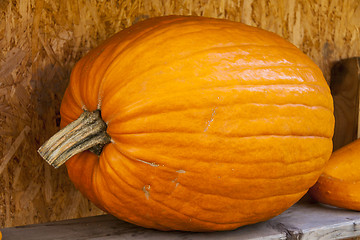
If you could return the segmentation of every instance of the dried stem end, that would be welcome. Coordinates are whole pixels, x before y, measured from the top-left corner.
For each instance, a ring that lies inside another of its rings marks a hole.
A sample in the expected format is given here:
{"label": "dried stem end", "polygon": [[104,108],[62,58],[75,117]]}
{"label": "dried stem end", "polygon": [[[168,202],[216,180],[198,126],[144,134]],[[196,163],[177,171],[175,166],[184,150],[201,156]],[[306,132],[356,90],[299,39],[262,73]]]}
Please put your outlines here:
{"label": "dried stem end", "polygon": [[54,167],[57,168],[66,162],[70,158],[78,153],[88,150],[100,155],[103,147],[112,140],[106,131],[107,126],[101,117],[100,110],[92,112],[85,111],[78,119],[69,124],[54,135],[37,150],[44,160]]}

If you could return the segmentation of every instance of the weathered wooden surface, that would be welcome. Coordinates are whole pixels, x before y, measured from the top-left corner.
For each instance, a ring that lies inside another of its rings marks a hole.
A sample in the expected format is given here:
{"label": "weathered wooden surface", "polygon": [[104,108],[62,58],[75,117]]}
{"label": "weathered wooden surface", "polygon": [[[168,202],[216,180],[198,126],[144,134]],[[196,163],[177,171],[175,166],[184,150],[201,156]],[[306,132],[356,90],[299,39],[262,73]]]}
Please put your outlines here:
{"label": "weathered wooden surface", "polygon": [[138,240],[142,239],[146,240],[177,239],[215,240],[256,239],[341,239],[360,236],[360,212],[352,211],[330,207],[310,202],[302,202],[296,204],[281,215],[265,222],[243,227],[233,231],[209,233],[167,232],[162,232],[154,230],[146,229],[121,221],[109,215],[105,215],[50,223],[7,228],[1,230],[4,240],[16,240],[20,239],[35,240],[87,239],[99,239],[105,240],[115,239]]}
{"label": "weathered wooden surface", "polygon": [[359,137],[358,121],[359,109],[359,93],[360,71],[360,57],[355,57],[353,58],[345,59],[338,62],[333,66],[331,73],[331,81],[330,85],[331,91],[334,101],[334,105],[335,127],[333,140],[334,150],[336,150],[349,143],[355,140]]}

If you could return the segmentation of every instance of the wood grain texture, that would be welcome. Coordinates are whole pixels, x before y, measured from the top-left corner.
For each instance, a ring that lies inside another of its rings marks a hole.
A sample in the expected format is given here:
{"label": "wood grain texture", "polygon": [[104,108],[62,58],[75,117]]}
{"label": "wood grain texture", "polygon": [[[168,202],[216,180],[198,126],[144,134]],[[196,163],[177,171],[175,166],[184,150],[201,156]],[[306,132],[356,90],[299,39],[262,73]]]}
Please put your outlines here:
{"label": "wood grain texture", "polygon": [[[239,0],[181,0],[165,1],[159,0],[91,1],[81,0],[77,1],[67,0],[58,1],[42,0],[0,0],[0,158],[2,171],[0,178],[0,226],[13,226],[101,214],[102,212],[87,201],[73,186],[68,179],[65,167],[55,170],[44,162],[36,152],[39,146],[59,129],[59,107],[71,70],[76,62],[88,51],[116,32],[137,22],[150,17],[170,14],[195,15],[229,19],[260,27],[278,34],[293,43],[307,54],[322,70],[326,78],[330,79],[330,68],[333,62],[343,58],[360,56],[360,2],[356,0],[297,0],[291,1]],[[23,131],[28,126],[31,131]]]}
{"label": "wood grain texture", "polygon": [[331,81],[330,85],[334,103],[335,128],[333,137],[334,151],[358,138],[358,125],[359,103],[359,93],[360,71],[360,58],[353,57],[355,58],[345,59],[336,63],[332,68]]}

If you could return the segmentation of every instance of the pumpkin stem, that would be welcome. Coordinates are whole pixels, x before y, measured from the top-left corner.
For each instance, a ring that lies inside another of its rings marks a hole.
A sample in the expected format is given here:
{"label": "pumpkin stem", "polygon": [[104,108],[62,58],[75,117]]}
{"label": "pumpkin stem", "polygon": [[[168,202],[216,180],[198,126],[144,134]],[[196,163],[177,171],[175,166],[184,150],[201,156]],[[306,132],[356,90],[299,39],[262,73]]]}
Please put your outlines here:
{"label": "pumpkin stem", "polygon": [[38,149],[38,152],[45,161],[54,167],[57,168],[63,164],[69,159],[76,154],[86,150],[90,150],[99,156],[104,146],[112,140],[106,131],[107,125],[101,118],[100,109],[93,112],[84,111],[78,119],[69,124],[54,135]]}

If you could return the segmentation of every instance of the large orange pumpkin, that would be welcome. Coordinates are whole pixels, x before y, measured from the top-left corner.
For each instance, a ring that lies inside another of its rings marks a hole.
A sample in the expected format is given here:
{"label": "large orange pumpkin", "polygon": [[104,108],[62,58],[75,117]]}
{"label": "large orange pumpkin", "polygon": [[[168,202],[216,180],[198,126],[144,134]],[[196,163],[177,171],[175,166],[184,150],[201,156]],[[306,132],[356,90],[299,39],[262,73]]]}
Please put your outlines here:
{"label": "large orange pumpkin", "polygon": [[[200,17],[169,16],[148,19],[118,33],[90,52],[78,62],[74,69],[61,106],[62,128],[76,120],[83,112],[100,115],[105,123],[99,132],[106,132],[111,140],[105,146],[99,156],[89,151],[83,151],[66,162],[69,175],[76,187],[96,205],[119,218],[141,226],[163,230],[209,231],[234,229],[240,226],[266,220],[281,213],[299,200],[316,181],[331,153],[334,121],[332,98],[328,87],[319,68],[305,55],[293,45],[275,34],[239,23],[223,20]],[[77,140],[82,133],[78,125],[72,123],[73,143],[78,146]],[[82,131],[92,136],[82,137],[86,140],[98,135],[91,133],[93,126]],[[81,118],[80,122],[86,121],[86,116]],[[60,145],[61,136],[55,142]]]}

